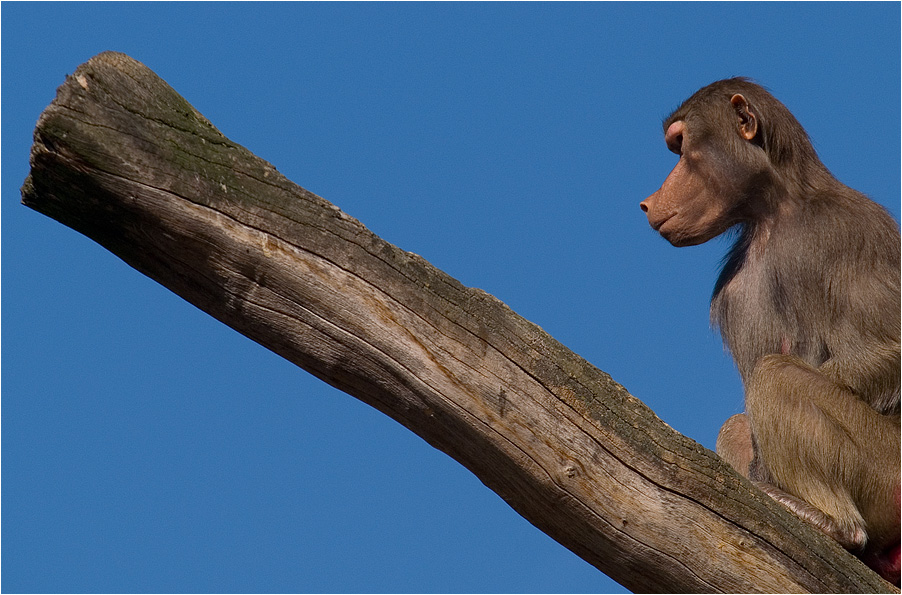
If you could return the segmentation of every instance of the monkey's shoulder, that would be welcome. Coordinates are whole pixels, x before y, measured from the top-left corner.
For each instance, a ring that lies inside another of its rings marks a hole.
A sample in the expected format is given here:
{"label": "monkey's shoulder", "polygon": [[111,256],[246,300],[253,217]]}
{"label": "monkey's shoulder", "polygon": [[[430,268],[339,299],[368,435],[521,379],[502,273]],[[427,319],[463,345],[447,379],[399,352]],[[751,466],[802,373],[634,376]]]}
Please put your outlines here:
{"label": "monkey's shoulder", "polygon": [[874,273],[884,275],[885,271],[876,272],[886,266],[898,271],[900,260],[900,235],[896,222],[883,207],[855,190],[842,186],[840,190],[822,193],[791,205],[761,239],[765,245],[759,249],[768,256],[773,267],[782,265],[800,274],[810,271],[840,271],[846,276],[860,274],[866,275]]}

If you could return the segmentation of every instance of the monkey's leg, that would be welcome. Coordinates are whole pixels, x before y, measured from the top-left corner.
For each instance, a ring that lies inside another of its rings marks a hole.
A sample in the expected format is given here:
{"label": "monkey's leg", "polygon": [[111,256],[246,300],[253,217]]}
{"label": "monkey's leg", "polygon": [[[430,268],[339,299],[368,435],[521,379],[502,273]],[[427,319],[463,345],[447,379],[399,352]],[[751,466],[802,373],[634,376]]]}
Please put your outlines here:
{"label": "monkey's leg", "polygon": [[849,549],[857,549],[865,545],[867,524],[861,512],[862,498],[869,498],[868,487],[875,477],[875,462],[885,459],[887,445],[880,440],[884,433],[885,418],[850,392],[837,386],[825,376],[796,357],[787,355],[770,355],[760,359],[747,385],[746,406],[760,461],[777,489],[762,487],[801,516],[818,526]]}
{"label": "monkey's leg", "polygon": [[746,478],[750,478],[750,468],[754,455],[754,449],[750,425],[747,414],[737,414],[730,417],[724,424],[719,433],[716,444],[716,453]]}
{"label": "monkey's leg", "polygon": [[794,513],[819,527],[833,537],[848,549],[858,549],[865,543],[865,535],[863,531],[857,531],[850,535],[843,534],[832,518],[806,502],[778,488],[771,483],[766,470],[762,469],[760,461],[754,463],[754,442],[748,417],[744,414],[737,414],[732,416],[724,423],[717,438],[716,449],[718,455],[736,469],[739,473],[753,481],[757,487],[779,502],[791,509]]}

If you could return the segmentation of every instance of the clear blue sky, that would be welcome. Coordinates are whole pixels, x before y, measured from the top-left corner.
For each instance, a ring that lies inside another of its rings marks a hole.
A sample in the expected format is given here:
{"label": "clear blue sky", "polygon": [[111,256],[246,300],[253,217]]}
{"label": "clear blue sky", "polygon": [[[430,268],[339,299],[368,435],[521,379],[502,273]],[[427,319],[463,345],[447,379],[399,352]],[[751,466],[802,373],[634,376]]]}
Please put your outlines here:
{"label": "clear blue sky", "polygon": [[624,589],[528,524],[466,470],[387,417],[326,385],[210,318],[78,234],[19,204],[34,123],[68,73],[101,50],[124,51],[157,72],[229,137],[271,162],[290,179],[331,201],[387,240],[421,255],[465,284],[489,291],[620,382],[674,428],[711,449],[721,421],[742,409],[742,390],[732,364],[708,323],[708,300],[726,240],[686,249],[674,249],[650,229],[637,203],[657,188],[676,161],[663,144],[660,119],[696,89],[719,78],[745,74],[765,84],[797,115],[835,176],[887,206],[898,221],[900,207],[900,4],[755,4],[336,4],[4,3],[2,7],[2,544],[2,587],[5,592],[165,591],[620,592]]}

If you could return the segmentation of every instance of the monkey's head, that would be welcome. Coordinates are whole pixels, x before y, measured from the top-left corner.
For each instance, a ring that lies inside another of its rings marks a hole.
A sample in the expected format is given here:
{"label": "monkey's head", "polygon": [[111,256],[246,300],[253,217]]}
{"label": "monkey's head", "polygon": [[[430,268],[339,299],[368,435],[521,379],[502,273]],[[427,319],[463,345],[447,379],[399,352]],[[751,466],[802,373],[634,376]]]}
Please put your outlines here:
{"label": "monkey's head", "polygon": [[[804,161],[797,158],[803,155],[817,159],[804,131],[786,107],[761,87],[745,79],[737,78],[715,82],[698,91],[663,121],[666,146],[680,159],[659,190],[640,203],[651,226],[676,247],[701,244],[719,235],[735,225],[752,221],[761,221],[774,206],[782,186],[783,172]],[[788,177],[797,179],[801,176],[797,173]]]}

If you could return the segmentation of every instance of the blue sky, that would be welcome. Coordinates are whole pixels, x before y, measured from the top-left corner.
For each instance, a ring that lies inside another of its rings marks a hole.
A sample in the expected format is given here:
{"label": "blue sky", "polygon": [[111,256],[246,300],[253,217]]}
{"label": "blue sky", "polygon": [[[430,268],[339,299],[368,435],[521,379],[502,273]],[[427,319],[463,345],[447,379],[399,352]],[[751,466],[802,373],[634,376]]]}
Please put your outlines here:
{"label": "blue sky", "polygon": [[157,72],[229,137],[271,162],[291,180],[331,201],[388,241],[422,256],[465,284],[487,290],[620,382],[674,428],[711,449],[721,421],[742,409],[741,384],[708,319],[708,299],[727,240],[676,250],[650,230],[637,203],[658,188],[677,159],[664,146],[660,120],[696,89],[719,78],[745,74],[768,86],[804,124],[823,160],[839,179],[883,204],[900,219],[900,7],[899,3],[701,4],[482,4],[4,3],[2,7],[2,543],[2,589],[7,592],[271,592],[624,592],[622,588],[533,527],[462,467],[384,415],[328,386],[209,317],[78,234],[19,204],[34,123],[68,73],[104,49],[125,52]]}

